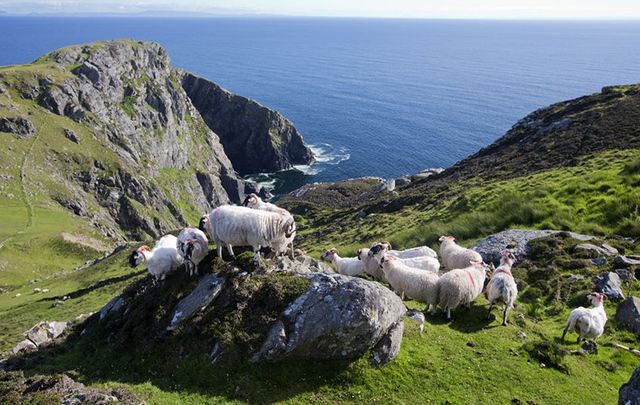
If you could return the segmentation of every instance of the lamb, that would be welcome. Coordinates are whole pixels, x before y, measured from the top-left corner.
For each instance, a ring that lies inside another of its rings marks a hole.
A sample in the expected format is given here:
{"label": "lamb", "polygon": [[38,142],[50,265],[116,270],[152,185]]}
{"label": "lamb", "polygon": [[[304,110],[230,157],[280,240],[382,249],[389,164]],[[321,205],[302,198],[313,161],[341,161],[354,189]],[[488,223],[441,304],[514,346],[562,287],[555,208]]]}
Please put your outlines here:
{"label": "lamb", "polygon": [[183,258],[179,255],[177,247],[178,239],[172,235],[165,235],[157,242],[152,250],[146,245],[142,246],[133,252],[129,258],[130,267],[135,267],[144,262],[149,273],[155,277],[155,281],[161,281],[165,279],[166,274],[173,271],[183,263]]}
{"label": "lamb", "polygon": [[513,307],[518,291],[516,283],[510,270],[517,259],[510,251],[506,250],[502,256],[499,267],[495,269],[486,289],[487,298],[490,304],[486,319],[490,318],[491,311],[494,305],[499,302],[504,304],[503,317],[502,325],[507,326],[507,311]]}
{"label": "lamb", "polygon": [[438,304],[447,312],[447,319],[451,319],[451,310],[461,305],[469,306],[482,292],[486,275],[487,268],[485,264],[479,261],[475,261],[465,268],[452,270],[440,276],[439,287],[439,295]]}
{"label": "lamb", "polygon": [[338,255],[338,251],[335,247],[326,251],[322,254],[320,258],[325,261],[330,262],[335,266],[336,270],[339,274],[350,276],[355,276],[360,274],[364,271],[364,267],[362,262],[357,258],[342,258]]}
{"label": "lamb", "polygon": [[473,261],[483,262],[481,255],[477,252],[460,246],[455,243],[455,238],[452,236],[442,236],[438,239],[441,242],[440,249],[441,258],[444,265],[448,270],[467,268]]}
{"label": "lamb", "polygon": [[204,232],[196,228],[187,227],[182,230],[179,235],[177,241],[178,252],[184,259],[186,268],[190,276],[194,274],[198,274],[197,266],[207,255],[209,251],[208,244],[208,240]]}
{"label": "lamb", "polygon": [[211,238],[216,244],[218,257],[222,257],[222,245],[225,244],[230,256],[235,257],[232,246],[252,246],[255,264],[259,263],[259,251],[262,246],[271,246],[285,238],[290,238],[295,230],[295,223],[292,216],[281,213],[253,209],[239,206],[223,205],[211,211],[209,215],[203,216],[199,225],[206,229]]}
{"label": "lamb", "polygon": [[578,333],[577,343],[580,343],[581,339],[588,338],[596,339],[602,335],[604,331],[604,327],[607,321],[607,317],[603,305],[604,295],[600,293],[594,292],[587,296],[593,307],[589,308],[580,307],[572,310],[569,316],[561,338],[563,342],[567,331],[574,331]]}
{"label": "lamb", "polygon": [[[260,197],[253,193],[251,193],[244,199],[243,206],[255,209],[272,212],[277,212],[286,215],[292,216],[287,210],[277,206],[275,204],[264,202]],[[296,235],[295,228],[292,234],[289,238],[284,238],[271,246],[271,248],[275,254],[280,254],[285,252],[288,246],[290,245],[292,257],[295,257],[293,242]]]}
{"label": "lamb", "polygon": [[438,299],[439,283],[439,277],[437,273],[426,271],[419,269],[410,267],[402,263],[400,259],[390,255],[384,255],[381,260],[381,264],[385,277],[396,292],[400,293],[402,298],[406,295],[410,298],[426,304],[425,311],[431,307],[431,314],[435,314]]}
{"label": "lamb", "polygon": [[392,250],[391,244],[388,242],[377,242],[372,245],[370,249],[371,255],[375,255],[381,251],[385,252],[399,258],[409,258],[426,256],[429,257],[437,258],[437,253],[432,249],[426,246],[420,246],[408,249],[401,251],[396,250]]}

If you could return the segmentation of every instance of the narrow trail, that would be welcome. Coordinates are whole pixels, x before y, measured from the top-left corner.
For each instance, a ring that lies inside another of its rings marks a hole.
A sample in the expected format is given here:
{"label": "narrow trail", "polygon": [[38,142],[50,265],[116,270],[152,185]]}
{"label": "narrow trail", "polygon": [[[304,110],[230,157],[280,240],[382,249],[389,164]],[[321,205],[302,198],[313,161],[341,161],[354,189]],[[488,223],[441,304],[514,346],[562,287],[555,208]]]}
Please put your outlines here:
{"label": "narrow trail", "polygon": [[22,158],[20,169],[20,183],[23,196],[23,200],[27,209],[27,222],[25,226],[22,230],[16,231],[14,235],[0,241],[0,249],[1,249],[18,234],[23,233],[33,225],[35,215],[32,203],[29,196],[27,185],[27,181],[26,168],[28,164],[30,156],[36,143],[37,143],[41,134],[46,129],[46,123],[42,122],[32,142]]}

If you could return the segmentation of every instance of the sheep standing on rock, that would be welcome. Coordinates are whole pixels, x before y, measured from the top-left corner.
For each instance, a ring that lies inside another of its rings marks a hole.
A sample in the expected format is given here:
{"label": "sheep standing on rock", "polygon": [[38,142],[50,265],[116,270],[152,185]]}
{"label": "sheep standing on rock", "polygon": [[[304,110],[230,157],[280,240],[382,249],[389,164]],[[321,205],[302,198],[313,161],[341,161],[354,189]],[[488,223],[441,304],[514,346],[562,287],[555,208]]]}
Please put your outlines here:
{"label": "sheep standing on rock", "polygon": [[437,302],[438,302],[439,278],[438,274],[420,269],[412,268],[402,263],[400,259],[390,255],[383,255],[380,266],[383,270],[385,277],[396,292],[399,292],[403,300],[405,295],[412,299],[426,304],[425,311],[431,307],[431,313],[435,314]]}
{"label": "sheep standing on rock", "polygon": [[173,271],[183,263],[183,259],[178,252],[177,246],[178,240],[174,235],[165,235],[157,242],[152,250],[146,245],[142,246],[132,253],[129,258],[130,267],[135,267],[144,262],[149,273],[155,277],[156,282],[165,279],[166,274]]}
{"label": "sheep standing on rock", "polygon": [[447,312],[447,319],[451,319],[451,310],[461,305],[469,306],[482,292],[486,275],[487,268],[484,263],[475,261],[465,268],[451,270],[440,277],[439,286],[439,297],[438,302],[441,308]]}
{"label": "sheep standing on rock", "polygon": [[208,245],[208,240],[204,232],[196,228],[187,227],[181,231],[177,239],[177,244],[178,252],[184,259],[186,268],[191,277],[195,273],[197,276],[198,272],[197,266],[209,252]]}
{"label": "sheep standing on rock", "polygon": [[211,238],[216,244],[218,257],[222,257],[222,246],[225,245],[230,255],[234,258],[233,246],[252,246],[255,264],[259,263],[259,249],[264,246],[271,246],[285,238],[290,238],[295,229],[295,223],[292,216],[277,212],[266,211],[237,206],[225,205],[214,209],[209,215],[204,215],[200,222],[200,226],[206,229]]}
{"label": "sheep standing on rock", "polygon": [[578,334],[577,343],[586,338],[591,338],[595,339],[599,337],[603,334],[605,325],[607,321],[607,317],[603,305],[604,295],[600,293],[594,292],[587,296],[593,308],[588,308],[580,307],[572,310],[569,316],[561,338],[563,342],[567,331],[576,331]]}
{"label": "sheep standing on rock", "polygon": [[512,267],[516,260],[515,256],[509,251],[505,251],[502,256],[499,267],[495,269],[491,278],[486,288],[487,299],[489,300],[489,309],[487,315],[487,319],[489,319],[493,306],[497,303],[504,303],[503,318],[502,325],[507,326],[507,311],[512,308],[516,299],[518,292],[516,283],[511,272]]}
{"label": "sheep standing on rock", "polygon": [[356,258],[342,258],[338,255],[338,251],[335,247],[324,252],[321,256],[321,260],[327,261],[332,263],[338,273],[343,275],[350,276],[355,276],[361,274],[364,270],[363,262]]}
{"label": "sheep standing on rock", "polygon": [[[243,206],[254,209],[272,212],[282,213],[284,215],[288,215],[293,218],[292,214],[285,209],[271,203],[264,202],[258,195],[251,193],[244,199]],[[290,237],[281,240],[273,244],[271,247],[275,254],[280,254],[285,252],[290,245],[292,257],[295,257],[293,242],[296,236],[295,227]]]}
{"label": "sheep standing on rock", "polygon": [[462,247],[456,244],[454,236],[442,236],[438,239],[441,243],[440,248],[440,252],[443,264],[448,269],[460,269],[468,267],[473,262],[483,262],[481,255],[476,251]]}

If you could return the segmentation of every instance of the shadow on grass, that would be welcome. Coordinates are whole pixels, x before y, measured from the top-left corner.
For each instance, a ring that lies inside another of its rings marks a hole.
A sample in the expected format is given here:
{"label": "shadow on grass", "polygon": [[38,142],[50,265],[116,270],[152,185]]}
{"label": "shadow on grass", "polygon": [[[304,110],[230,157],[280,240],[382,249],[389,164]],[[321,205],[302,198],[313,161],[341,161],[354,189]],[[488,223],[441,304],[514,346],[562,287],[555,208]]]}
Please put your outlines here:
{"label": "shadow on grass", "polygon": [[66,296],[72,299],[80,297],[93,291],[107,286],[125,281],[136,277],[145,273],[146,269],[134,272],[128,273],[120,276],[114,277],[107,279],[101,280],[92,285],[88,287],[82,288],[64,295],[65,296],[56,296],[43,298],[37,301],[41,302],[46,301],[51,301],[62,300]]}

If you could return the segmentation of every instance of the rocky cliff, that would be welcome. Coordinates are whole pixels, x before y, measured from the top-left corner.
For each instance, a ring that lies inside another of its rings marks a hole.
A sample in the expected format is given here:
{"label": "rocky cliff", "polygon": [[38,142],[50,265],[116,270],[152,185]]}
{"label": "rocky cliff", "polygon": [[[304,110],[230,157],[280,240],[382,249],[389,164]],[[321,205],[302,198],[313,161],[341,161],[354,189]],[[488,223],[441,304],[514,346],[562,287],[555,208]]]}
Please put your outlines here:
{"label": "rocky cliff", "polygon": [[[244,196],[244,183],[236,174],[253,167],[263,170],[275,170],[288,167],[293,163],[307,163],[313,158],[296,130],[282,116],[251,101],[220,90],[213,111],[204,110],[210,125],[224,135],[225,148],[219,137],[205,122],[194,103],[201,109],[209,105],[211,92],[207,90],[192,102],[187,92],[220,88],[203,79],[195,79],[195,85],[188,85],[193,75],[173,69],[165,49],[154,43],[121,40],[66,47],[51,53],[29,65],[0,67],[0,136],[5,144],[15,146],[4,151],[7,173],[16,168],[15,162],[26,159],[23,170],[3,179],[2,189],[23,188],[23,193],[7,193],[4,197],[17,202],[22,194],[29,203],[50,205],[51,200],[78,216],[87,219],[105,235],[113,239],[156,237],[170,229],[179,228],[220,203],[239,202]],[[239,133],[250,136],[237,151],[229,137]],[[233,165],[224,148],[233,151]]]}
{"label": "rocky cliff", "polygon": [[314,159],[313,153],[304,143],[302,136],[292,124],[278,112],[269,109],[252,100],[233,94],[210,81],[187,72],[181,71],[181,80],[183,88],[208,125],[219,137],[235,169],[242,175],[263,172],[273,172],[290,168],[294,165],[303,165],[312,163]]}

